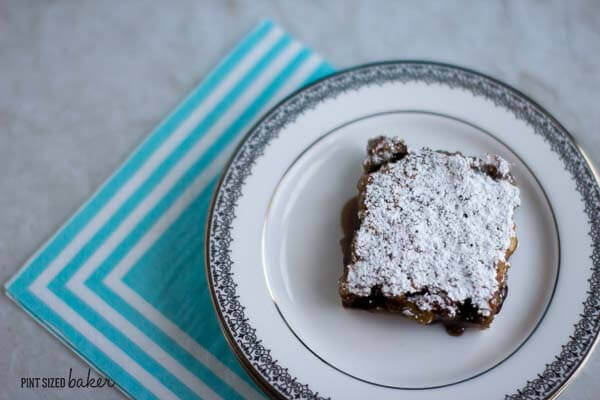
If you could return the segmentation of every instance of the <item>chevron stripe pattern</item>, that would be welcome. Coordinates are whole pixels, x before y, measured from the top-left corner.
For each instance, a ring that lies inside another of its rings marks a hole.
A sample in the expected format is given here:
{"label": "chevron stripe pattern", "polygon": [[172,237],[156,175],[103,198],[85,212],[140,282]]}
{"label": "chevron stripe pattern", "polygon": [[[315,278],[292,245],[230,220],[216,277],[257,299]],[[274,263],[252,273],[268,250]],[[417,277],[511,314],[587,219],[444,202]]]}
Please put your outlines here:
{"label": "chevron stripe pattern", "polygon": [[113,380],[130,397],[144,399],[214,399],[263,398],[262,394],[242,369],[223,338],[211,304],[205,277],[203,232],[211,195],[221,170],[242,136],[264,112],[292,91],[333,71],[329,64],[270,21],[265,21],[248,34],[207,77],[147,138],[128,159],[24,266],[6,285],[7,294],[32,316],[100,372]]}

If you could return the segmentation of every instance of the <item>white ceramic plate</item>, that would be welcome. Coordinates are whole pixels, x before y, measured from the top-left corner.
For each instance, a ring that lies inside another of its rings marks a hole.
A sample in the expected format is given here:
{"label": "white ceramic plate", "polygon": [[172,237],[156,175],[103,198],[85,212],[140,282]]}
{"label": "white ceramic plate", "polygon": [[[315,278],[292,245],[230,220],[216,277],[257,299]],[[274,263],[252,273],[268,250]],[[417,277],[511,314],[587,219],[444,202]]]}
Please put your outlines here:
{"label": "white ceramic plate", "polygon": [[[545,399],[557,395],[589,355],[600,329],[600,191],[591,165],[557,121],[521,93],[489,77],[457,67],[424,62],[391,62],[364,66],[336,74],[294,94],[277,106],[250,131],[227,167],[214,198],[207,233],[207,272],[217,313],[232,348],[255,379],[270,395],[286,398],[407,399],[474,398]],[[340,212],[345,202],[354,197],[368,138],[381,134],[402,136],[411,147],[428,147],[474,155],[496,153],[509,160],[521,191],[522,204],[515,215],[520,246],[512,258],[508,281],[509,293],[501,313],[487,331],[468,330],[460,337],[449,336],[441,325],[421,326],[400,316],[345,309],[341,307],[337,286],[342,269]]]}

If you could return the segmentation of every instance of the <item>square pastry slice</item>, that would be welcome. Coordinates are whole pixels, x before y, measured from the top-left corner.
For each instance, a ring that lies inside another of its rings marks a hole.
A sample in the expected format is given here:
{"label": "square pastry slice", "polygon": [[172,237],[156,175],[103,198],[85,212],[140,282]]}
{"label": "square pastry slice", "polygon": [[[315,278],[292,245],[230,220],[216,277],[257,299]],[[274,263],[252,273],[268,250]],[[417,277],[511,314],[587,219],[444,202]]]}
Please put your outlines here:
{"label": "square pastry slice", "polygon": [[519,193],[506,161],[499,156],[491,155],[481,158],[427,149],[409,151],[400,138],[377,137],[368,141],[368,155],[363,164],[364,174],[357,185],[359,190],[357,219],[339,288],[343,306],[366,309],[378,309],[400,313],[423,324],[428,324],[436,320],[462,327],[464,322],[487,328],[501,307],[507,292],[508,259],[517,246],[513,213],[520,203]]}

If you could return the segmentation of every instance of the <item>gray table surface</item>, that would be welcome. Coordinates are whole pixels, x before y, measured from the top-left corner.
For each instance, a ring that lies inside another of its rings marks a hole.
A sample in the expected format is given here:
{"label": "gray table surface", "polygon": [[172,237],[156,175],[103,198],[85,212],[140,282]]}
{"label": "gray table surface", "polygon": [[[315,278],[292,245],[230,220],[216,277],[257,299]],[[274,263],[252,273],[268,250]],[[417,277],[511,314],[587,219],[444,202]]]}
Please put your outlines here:
{"label": "gray table surface", "polygon": [[[27,258],[52,234],[123,160],[144,137],[250,28],[262,18],[270,17],[340,67],[384,59],[427,59],[459,64],[485,72],[523,90],[552,112],[573,134],[597,164],[600,160],[599,110],[600,76],[600,1],[576,1],[428,2],[413,3],[352,1],[300,2],[251,1],[97,2],[0,0],[0,281],[7,281]],[[122,399],[122,395],[116,389],[46,391],[20,389],[20,377],[65,375],[71,367],[76,375],[86,374],[87,366],[4,296],[0,296],[0,398]],[[596,352],[572,385],[562,394],[564,399],[597,399],[600,394],[600,351]]]}

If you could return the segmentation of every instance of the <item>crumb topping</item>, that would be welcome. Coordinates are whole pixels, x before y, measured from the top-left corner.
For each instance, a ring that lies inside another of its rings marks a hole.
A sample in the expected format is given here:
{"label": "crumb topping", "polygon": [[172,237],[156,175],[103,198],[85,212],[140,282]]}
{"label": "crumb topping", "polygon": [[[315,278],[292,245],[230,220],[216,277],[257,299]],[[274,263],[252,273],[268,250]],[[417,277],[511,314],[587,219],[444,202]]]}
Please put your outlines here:
{"label": "crumb topping", "polygon": [[[498,289],[496,277],[498,261],[506,262],[505,254],[515,233],[513,219],[514,210],[520,204],[519,190],[512,182],[508,162],[499,156],[489,155],[482,159],[424,149],[405,153],[399,161],[386,163],[368,176],[362,199],[365,208],[359,212],[360,226],[355,235],[353,243],[354,251],[352,263],[348,267],[346,286],[350,292],[360,296],[368,296],[374,286],[379,285],[384,296],[411,296],[421,310],[443,309],[451,316],[456,315],[455,303],[464,303],[468,298],[482,316],[490,315],[490,301]],[[370,153],[364,164],[382,162],[391,153],[381,148]],[[400,139],[391,139],[386,146],[397,145]]]}
{"label": "crumb topping", "polygon": [[397,160],[404,156],[407,151],[407,147],[404,142],[404,140],[398,137],[393,137],[379,136],[369,140],[367,147],[367,157],[363,162],[363,167],[366,172],[372,172],[378,169],[382,165],[388,162]]}

